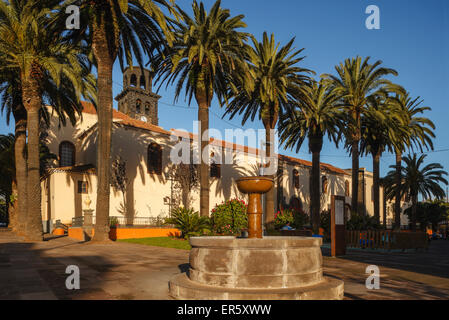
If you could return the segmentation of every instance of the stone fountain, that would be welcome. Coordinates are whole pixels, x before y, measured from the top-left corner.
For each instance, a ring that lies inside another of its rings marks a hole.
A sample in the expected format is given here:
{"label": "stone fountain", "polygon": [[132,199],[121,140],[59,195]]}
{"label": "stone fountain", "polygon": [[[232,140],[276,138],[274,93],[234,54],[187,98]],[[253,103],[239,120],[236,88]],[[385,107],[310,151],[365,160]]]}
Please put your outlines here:
{"label": "stone fountain", "polygon": [[192,247],[189,258],[190,268],[187,274],[181,274],[172,279],[169,283],[169,293],[172,298],[184,300],[327,300],[343,298],[344,286],[343,281],[323,277],[321,246],[322,238],[294,237],[262,237],[262,216],[261,195],[269,191],[273,186],[273,179],[266,177],[247,177],[238,180],[237,185],[240,191],[249,195],[248,214],[248,238],[244,239],[232,237],[197,237],[189,239]]}

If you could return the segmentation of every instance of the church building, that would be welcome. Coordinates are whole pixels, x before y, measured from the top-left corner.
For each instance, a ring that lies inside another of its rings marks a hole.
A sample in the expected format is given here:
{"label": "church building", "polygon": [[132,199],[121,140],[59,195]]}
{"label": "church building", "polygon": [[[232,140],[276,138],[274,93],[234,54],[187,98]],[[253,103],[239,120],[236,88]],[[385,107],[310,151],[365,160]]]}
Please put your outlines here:
{"label": "church building", "polygon": [[[195,144],[195,134],[188,134],[174,130],[168,130],[159,126],[158,109],[158,102],[161,97],[152,91],[152,77],[148,70],[134,67],[125,69],[123,76],[123,91],[117,96],[118,110],[113,110],[112,155],[111,162],[118,161],[125,165],[126,187],[122,190],[111,185],[110,208],[110,216],[129,221],[141,221],[167,217],[175,205],[186,205],[199,211],[199,188],[194,183],[195,166],[189,166],[186,170],[182,170],[170,160],[171,152],[181,140],[190,145]],[[65,224],[71,224],[73,219],[83,216],[83,210],[95,209],[97,184],[96,168],[97,158],[97,115],[94,106],[89,103],[83,103],[82,115],[74,126],[69,123],[65,126],[60,126],[56,115],[52,116],[48,130],[48,147],[58,158],[42,179],[42,215],[44,231],[50,232],[58,219]],[[235,180],[243,176],[258,175],[258,156],[260,150],[228,141],[211,139],[210,202],[210,210],[224,201],[235,198],[246,199],[237,189]],[[284,155],[278,155],[278,170],[275,181],[275,207],[293,207],[309,213],[309,182],[312,162]],[[331,195],[345,196],[348,206],[351,202],[351,170],[344,170],[325,163],[321,163],[321,206],[323,210],[330,209]],[[362,192],[359,201],[364,205],[367,214],[373,215],[372,173],[362,168],[359,173]],[[380,194],[380,216],[382,221],[386,210],[387,225],[393,221],[393,205],[384,201],[382,188]],[[238,164],[222,164],[213,160],[224,153],[231,153],[233,158],[239,158]],[[185,185],[179,175],[190,175]],[[407,224],[407,219],[403,216],[403,224]]]}

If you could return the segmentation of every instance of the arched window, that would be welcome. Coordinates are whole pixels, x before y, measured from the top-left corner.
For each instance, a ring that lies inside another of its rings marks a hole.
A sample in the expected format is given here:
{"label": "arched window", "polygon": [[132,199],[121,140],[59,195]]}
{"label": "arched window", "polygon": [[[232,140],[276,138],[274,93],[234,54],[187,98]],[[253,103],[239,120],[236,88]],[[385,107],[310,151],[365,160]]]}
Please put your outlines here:
{"label": "arched window", "polygon": [[162,150],[161,146],[156,143],[152,143],[148,146],[148,150],[147,163],[149,173],[161,175],[162,173]]}
{"label": "arched window", "polygon": [[147,103],[145,103],[145,114],[148,115],[149,115],[150,111],[150,105],[147,101]]}
{"label": "arched window", "polygon": [[143,89],[145,89],[146,85],[145,80],[145,78],[143,74],[140,78],[140,87]]}
{"label": "arched window", "polygon": [[345,196],[348,197],[350,196],[350,185],[348,180],[345,180]]}
{"label": "arched window", "polygon": [[210,167],[210,177],[213,178],[221,178],[221,165],[214,162],[213,162]]}
{"label": "arched window", "polygon": [[136,87],[137,85],[137,78],[135,74],[132,74],[130,80],[130,85]]}
{"label": "arched window", "polygon": [[298,189],[299,189],[299,174],[298,170],[294,169],[292,173],[293,175],[293,186]]}
{"label": "arched window", "polygon": [[74,166],[75,164],[75,147],[72,142],[66,141],[64,141],[60,143],[59,148],[59,163],[60,167],[65,167]]}
{"label": "arched window", "polygon": [[141,113],[141,107],[142,103],[140,99],[137,99],[136,104],[136,113]]}
{"label": "arched window", "polygon": [[328,185],[328,180],[326,176],[323,176],[322,179],[322,193],[327,193]]}

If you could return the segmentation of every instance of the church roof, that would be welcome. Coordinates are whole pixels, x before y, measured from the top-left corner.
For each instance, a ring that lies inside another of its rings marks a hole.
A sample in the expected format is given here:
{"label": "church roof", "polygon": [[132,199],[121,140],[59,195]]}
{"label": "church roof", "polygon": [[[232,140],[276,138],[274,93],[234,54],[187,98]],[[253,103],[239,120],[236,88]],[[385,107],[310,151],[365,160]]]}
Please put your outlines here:
{"label": "church roof", "polygon": [[[138,120],[132,118],[123,113],[113,109],[113,120],[120,120],[121,124],[135,128],[147,130],[158,133],[169,135],[169,136],[173,134],[177,136],[192,139],[196,138],[197,135],[172,129],[168,131],[158,126],[154,125]],[[217,139],[211,138],[211,145],[227,148],[246,153],[256,154],[262,154],[259,149],[249,147]],[[284,155],[279,154],[279,160],[308,167],[312,167],[312,162]],[[333,173],[348,175],[348,172],[326,163],[321,163],[320,165],[322,170],[326,170]],[[92,114],[96,114],[96,110],[93,104],[86,102],[82,102],[83,108],[83,113]]]}
{"label": "church roof", "polygon": [[[171,135],[171,133],[158,126],[141,121],[132,118],[123,113],[113,109],[113,120],[120,120],[121,124],[133,127],[138,128],[149,130],[155,132],[164,134]],[[83,108],[83,113],[91,114],[95,114],[97,113],[94,105],[88,102],[82,102]]]}

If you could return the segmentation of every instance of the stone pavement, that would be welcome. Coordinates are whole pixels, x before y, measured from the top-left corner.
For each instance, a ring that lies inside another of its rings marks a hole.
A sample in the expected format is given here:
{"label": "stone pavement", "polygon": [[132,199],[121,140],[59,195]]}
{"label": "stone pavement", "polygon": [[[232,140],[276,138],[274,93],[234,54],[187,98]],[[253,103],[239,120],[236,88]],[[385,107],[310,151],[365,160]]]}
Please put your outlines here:
{"label": "stone pavement", "polygon": [[[39,243],[25,242],[8,231],[0,231],[0,299],[138,299],[161,300],[168,299],[168,282],[174,275],[187,271],[189,251],[124,243],[102,244],[81,243],[67,238],[59,238]],[[343,258],[330,258],[324,250],[324,271],[326,276],[339,278],[345,280],[345,299],[449,299],[449,241],[434,241],[428,252],[383,254],[367,252],[351,251]],[[366,290],[365,281],[368,276],[365,272],[366,266],[373,264],[379,266],[381,274],[381,290]],[[78,265],[81,277],[80,290],[67,290],[64,282],[68,276],[65,271],[68,265]]]}

